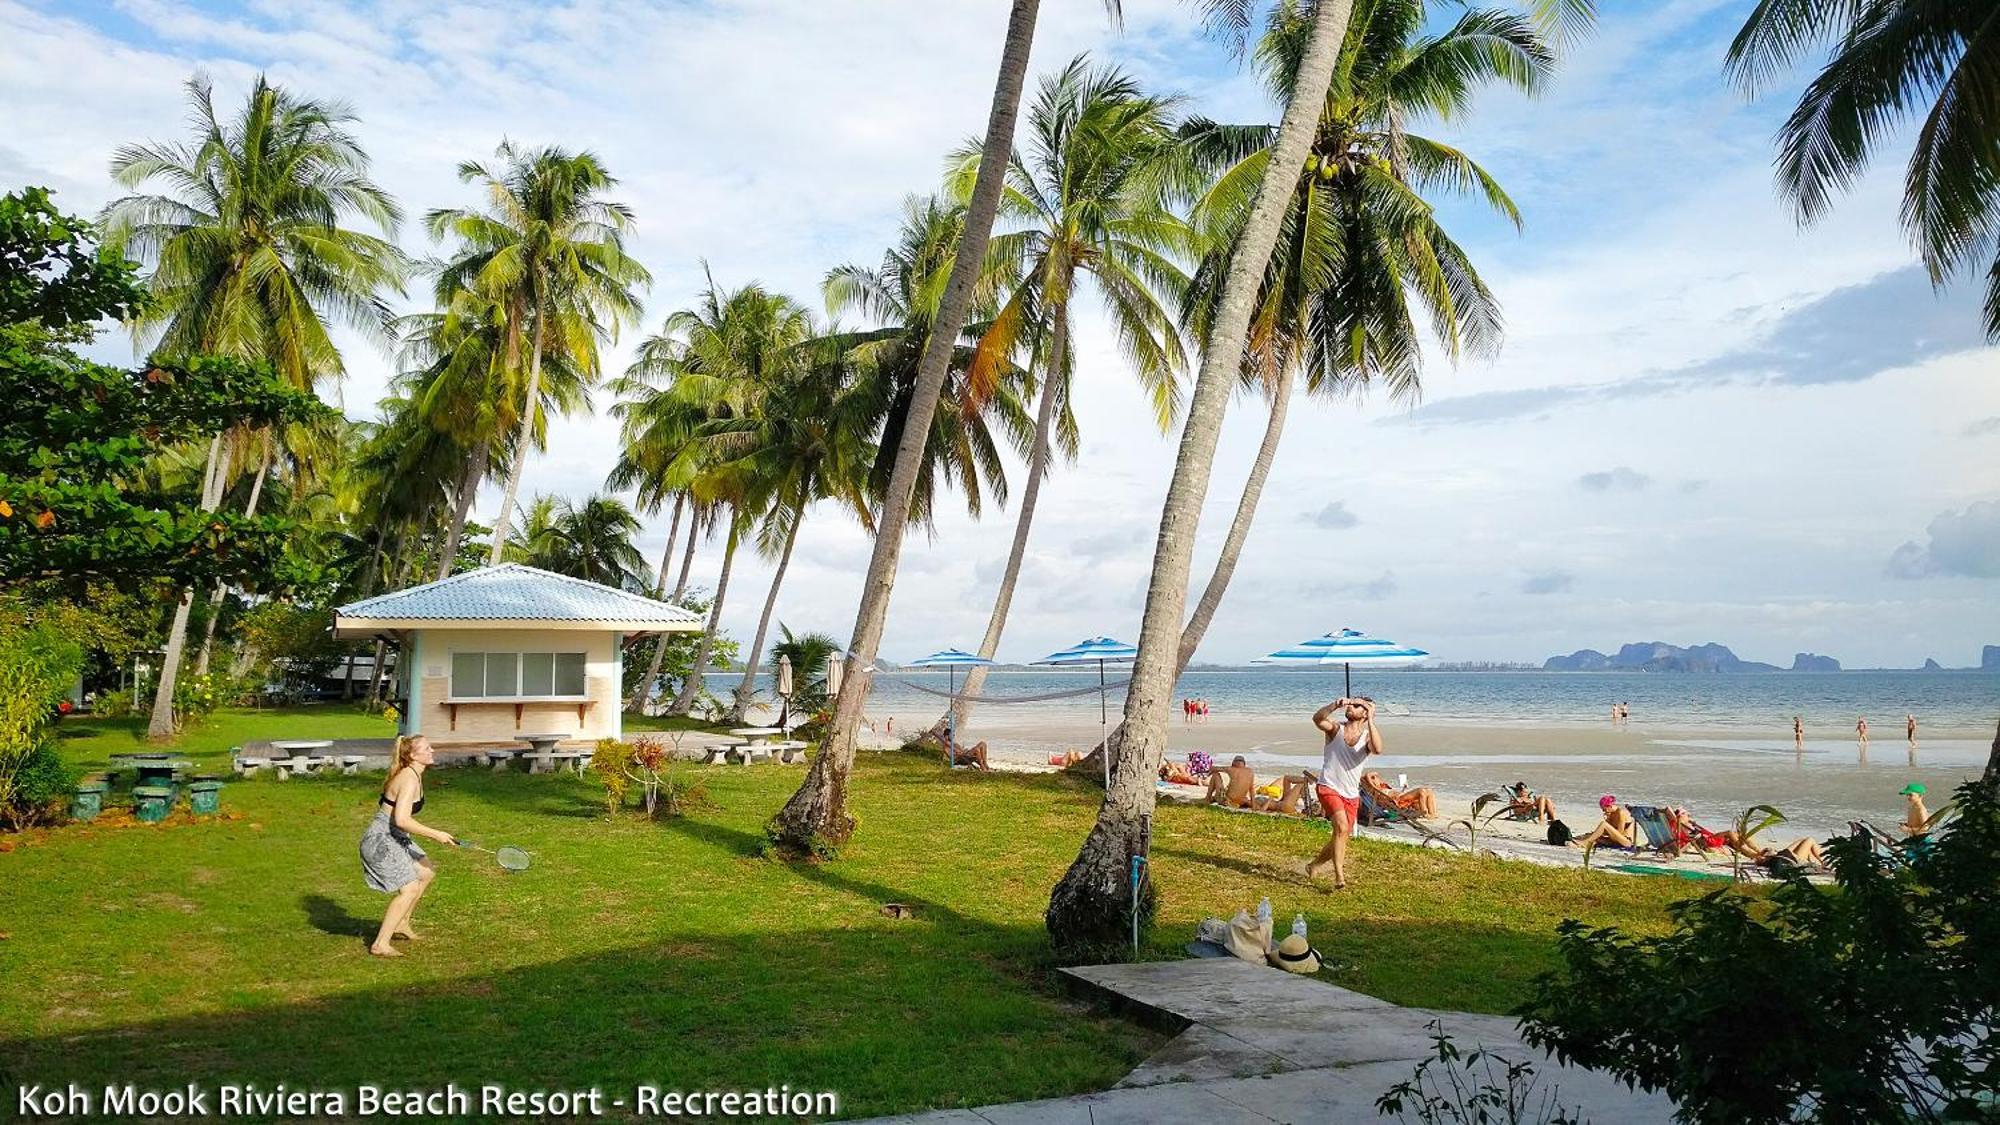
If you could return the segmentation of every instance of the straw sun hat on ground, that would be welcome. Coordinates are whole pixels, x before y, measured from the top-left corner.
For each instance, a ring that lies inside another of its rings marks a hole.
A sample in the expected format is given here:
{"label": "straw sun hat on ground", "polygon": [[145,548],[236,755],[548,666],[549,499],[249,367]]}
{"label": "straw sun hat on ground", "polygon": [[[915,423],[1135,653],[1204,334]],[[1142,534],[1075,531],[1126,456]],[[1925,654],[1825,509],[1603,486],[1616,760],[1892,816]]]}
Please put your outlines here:
{"label": "straw sun hat on ground", "polygon": [[1317,951],[1311,948],[1304,936],[1293,934],[1288,936],[1268,955],[1271,965],[1289,972],[1307,975],[1315,974],[1321,966],[1321,959]]}

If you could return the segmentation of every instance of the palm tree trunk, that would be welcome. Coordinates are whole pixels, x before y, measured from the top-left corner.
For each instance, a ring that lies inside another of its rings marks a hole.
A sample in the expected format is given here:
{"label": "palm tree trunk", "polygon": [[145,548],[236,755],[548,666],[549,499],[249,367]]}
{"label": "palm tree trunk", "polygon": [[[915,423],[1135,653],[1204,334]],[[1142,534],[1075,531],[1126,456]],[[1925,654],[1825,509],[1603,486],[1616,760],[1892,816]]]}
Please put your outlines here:
{"label": "palm tree trunk", "polygon": [[744,675],[734,691],[735,699],[728,717],[731,722],[743,721],[754,692],[754,681],[760,666],[765,642],[780,590],[803,520],[804,513],[802,509],[796,514],[785,541],[762,611],[751,649],[745,663]]}
{"label": "palm tree trunk", "polygon": [[733,512],[731,526],[726,538],[725,551],[715,594],[706,628],[697,649],[696,658],[669,710],[670,714],[685,715],[689,712],[702,688],[714,641],[717,635],[738,538]]}
{"label": "palm tree trunk", "polygon": [[1014,0],[975,183],[948,284],[919,365],[907,419],[878,522],[875,541],[846,658],[846,676],[836,702],[830,731],[799,789],[772,821],[771,836],[780,845],[802,851],[837,846],[852,833],[854,822],[845,807],[847,779],[853,762],[857,729],[869,687],[868,676],[880,644],[918,474],[953,350],[971,307],[974,285],[984,259],[1011,150],[1040,0]]}
{"label": "palm tree trunk", "polygon": [[439,580],[449,577],[455,566],[458,547],[490,455],[488,441],[480,440],[469,454],[457,488],[453,515],[442,550],[437,576]]}
{"label": "palm tree trunk", "polygon": [[[1051,310],[1050,350],[1037,410],[1034,442],[1009,554],[978,655],[992,660],[1005,628],[1036,509],[1040,485],[1052,457],[1053,414],[1060,382],[1067,376],[1067,308],[1059,301]],[[964,729],[972,704],[982,687],[989,670],[982,665],[968,669],[960,699],[954,702],[933,726],[929,734],[936,739],[944,738],[948,729]]]}
{"label": "palm tree trunk", "polygon": [[669,600],[677,604],[686,591],[692,563],[702,531],[700,511],[692,511],[690,515],[688,535],[684,548],[684,553],[675,586]]}
{"label": "palm tree trunk", "polygon": [[380,703],[380,688],[383,681],[383,666],[385,658],[385,643],[378,637],[374,643],[368,695],[368,701],[371,709]]}
{"label": "palm tree trunk", "polygon": [[[1185,673],[1231,581],[1252,524],[1284,427],[1292,387],[1289,376],[1269,388],[1270,402],[1266,428],[1257,455],[1244,486],[1234,518],[1203,594],[1181,633],[1175,678]],[[1122,718],[1105,739],[1069,771],[1077,776],[1095,781],[1104,777],[1102,754],[1117,753],[1123,742],[1126,727]]]}
{"label": "palm tree trunk", "polygon": [[[209,671],[217,626],[225,604],[226,584],[217,582],[211,595],[212,608],[205,626],[204,638],[199,649],[195,669],[195,675],[206,675]],[[262,457],[244,511],[245,518],[254,518],[271,461],[271,452],[266,433]]]}
{"label": "palm tree trunk", "polygon": [[488,566],[498,565],[502,560],[510,518],[516,501],[534,431],[534,421],[539,402],[541,366],[546,316],[538,304],[532,338],[532,352],[529,363],[529,375],[518,436],[499,512],[496,518]]}
{"label": "palm tree trunk", "polygon": [[1982,776],[1984,783],[1995,792],[1996,796],[2000,796],[2000,725],[1997,724],[1995,737],[1991,746],[1988,762]]}
{"label": "palm tree trunk", "polygon": [[1314,10],[1312,27],[1284,116],[1249,217],[1232,251],[1220,301],[1191,398],[1159,529],[1135,664],[1124,709],[1125,740],[1112,762],[1112,779],[1098,816],[1075,861],[1053,890],[1044,921],[1057,948],[1074,952],[1121,942],[1136,918],[1149,922],[1156,902],[1149,883],[1135,896],[1130,874],[1133,858],[1148,855],[1157,768],[1164,751],[1169,699],[1175,679],[1194,543],[1221,424],[1243,357],[1252,307],[1282,225],[1283,212],[1314,133],[1351,14],[1352,0],[1324,0]]}
{"label": "palm tree trunk", "polygon": [[[646,675],[635,687],[628,702],[628,710],[641,714],[649,701],[662,661],[666,639],[665,633],[654,637],[653,652]],[[655,598],[664,596],[686,498],[682,495],[676,498],[670,525],[669,537],[664,548],[655,589]]]}
{"label": "palm tree trunk", "polygon": [[[173,706],[173,698],[178,678],[179,665],[184,652],[194,589],[190,587],[183,590],[170,626],[148,727],[148,739],[163,740],[173,737],[176,727]],[[213,512],[219,504],[222,462],[226,456],[224,435],[219,431],[212,439],[202,484],[201,511]]]}

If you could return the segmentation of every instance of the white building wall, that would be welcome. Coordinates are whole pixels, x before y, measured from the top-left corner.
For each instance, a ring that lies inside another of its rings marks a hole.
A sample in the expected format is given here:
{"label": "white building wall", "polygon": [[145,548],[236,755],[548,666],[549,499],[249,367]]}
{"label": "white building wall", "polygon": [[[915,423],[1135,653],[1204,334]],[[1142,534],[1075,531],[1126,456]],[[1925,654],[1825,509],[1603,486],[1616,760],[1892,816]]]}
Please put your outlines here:
{"label": "white building wall", "polygon": [[[409,717],[410,733],[424,733],[434,745],[507,742],[522,734],[569,733],[573,744],[588,744],[605,737],[621,737],[621,634],[605,631],[525,629],[424,629],[416,631],[410,662],[417,689]],[[460,702],[452,715],[450,680],[453,652],[584,652],[587,705],[580,712],[575,702]]]}

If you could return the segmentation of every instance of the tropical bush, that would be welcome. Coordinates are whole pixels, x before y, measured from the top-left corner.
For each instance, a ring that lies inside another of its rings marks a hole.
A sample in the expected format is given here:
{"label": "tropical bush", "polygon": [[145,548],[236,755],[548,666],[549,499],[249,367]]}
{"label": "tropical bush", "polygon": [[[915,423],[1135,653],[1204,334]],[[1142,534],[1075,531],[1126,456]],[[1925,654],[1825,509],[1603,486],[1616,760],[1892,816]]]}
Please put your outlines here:
{"label": "tropical bush", "polygon": [[82,669],[84,657],[82,647],[50,623],[27,625],[0,618],[0,819],[15,829],[60,815],[55,805],[74,782],[53,748],[53,732],[58,708]]}
{"label": "tropical bush", "polygon": [[607,812],[614,814],[623,807],[631,785],[639,785],[646,815],[649,819],[662,812],[671,817],[708,804],[706,783],[673,769],[674,753],[665,742],[654,736],[641,736],[629,742],[605,738],[596,743],[590,767],[605,787]]}
{"label": "tropical bush", "polygon": [[95,717],[110,719],[127,717],[134,713],[134,697],[132,691],[125,689],[103,691],[97,694],[91,704],[91,712]]}
{"label": "tropical bush", "polygon": [[248,651],[255,655],[250,665],[264,678],[274,679],[287,698],[304,698],[315,684],[333,671],[350,646],[332,637],[332,609],[274,600],[263,603],[245,612],[237,623]]}
{"label": "tropical bush", "polygon": [[217,709],[237,702],[245,697],[249,690],[242,681],[223,672],[211,672],[204,674],[190,674],[177,681],[174,692],[174,709],[178,722],[184,726],[196,725],[207,719]]}
{"label": "tropical bush", "polygon": [[633,751],[632,744],[608,737],[596,741],[589,768],[605,788],[607,814],[614,814],[623,807],[631,781],[628,771]]}
{"label": "tropical bush", "polygon": [[1665,1090],[1677,1101],[1682,1119],[1698,1123],[2000,1121],[2000,831],[2000,806],[1989,786],[1970,781],[1957,792],[1958,818],[1948,831],[1911,846],[1886,849],[1859,836],[1836,839],[1826,847],[1836,886],[1830,891],[1789,870],[1769,896],[1725,888],[1673,907],[1673,932],[1643,937],[1569,921],[1559,927],[1560,968],[1537,978],[1531,1000],[1520,1010],[1527,1039],[1572,1063],[1607,1070],[1647,1090]]}

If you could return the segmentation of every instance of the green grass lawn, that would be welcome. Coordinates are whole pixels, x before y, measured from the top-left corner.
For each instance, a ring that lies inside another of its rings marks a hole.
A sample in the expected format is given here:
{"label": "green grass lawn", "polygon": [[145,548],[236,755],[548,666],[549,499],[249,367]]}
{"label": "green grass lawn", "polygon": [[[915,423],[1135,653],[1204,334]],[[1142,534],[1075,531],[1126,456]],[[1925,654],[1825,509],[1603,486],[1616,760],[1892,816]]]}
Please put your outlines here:
{"label": "green grass lawn", "polygon": [[[517,1089],[655,1083],[677,1087],[835,1089],[852,1116],[1075,1093],[1110,1086],[1161,1042],[1158,1034],[1070,1000],[1053,977],[1040,914],[1096,811],[1096,790],[1067,778],[949,773],[916,756],[864,753],[852,787],[861,829],[837,863],[794,865],[758,857],[762,825],[797,785],[799,766],[689,767],[707,781],[712,805],[676,821],[609,818],[591,781],[461,769],[431,773],[425,822],[489,845],[518,843],[536,856],[532,870],[511,876],[477,853],[436,854],[442,875],[415,919],[421,937],[399,961],[369,958],[363,950],[386,900],[363,885],[355,850],[381,776],[240,782],[224,789],[225,818],[154,826],[77,826],[0,839],[0,1049],[0,1075],[10,1082],[282,1081],[294,1089],[502,1082]],[[1666,903],[1693,893],[1679,880],[1551,870],[1361,841],[1351,890],[1323,893],[1289,870],[1325,838],[1312,824],[1171,805],[1159,810],[1152,872],[1164,899],[1149,957],[1175,957],[1199,919],[1272,897],[1282,929],[1303,910],[1335,982],[1405,1004],[1505,1012],[1552,957],[1554,924],[1565,916],[1644,929],[1664,927]],[[286,734],[379,735],[386,725],[359,712],[228,713],[182,747],[203,757],[244,739]],[[138,745],[130,724],[70,721],[63,744],[80,764]],[[885,902],[913,905],[913,920],[884,918]]]}

